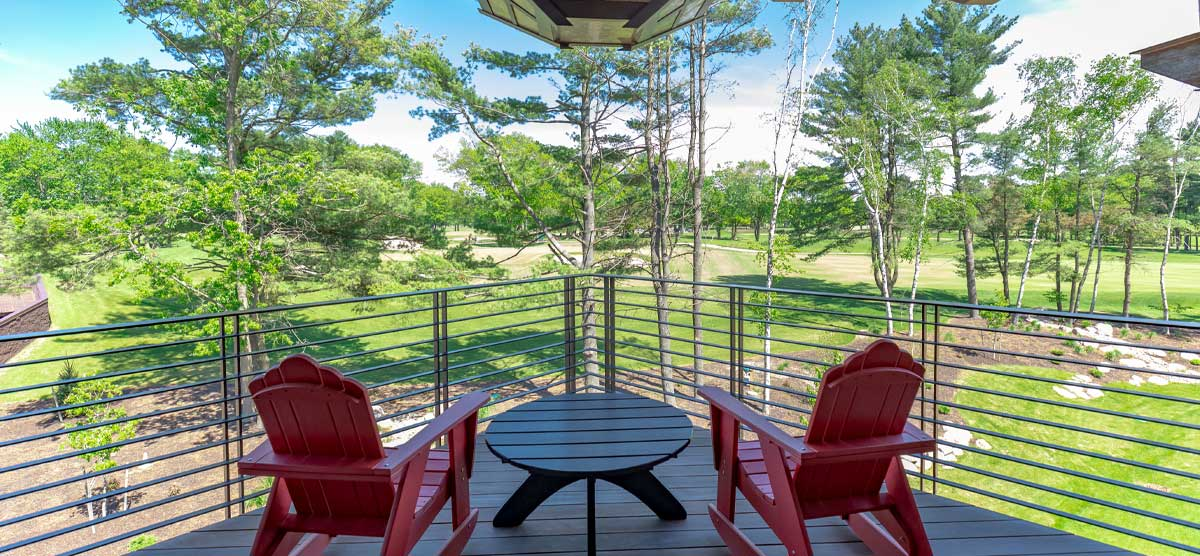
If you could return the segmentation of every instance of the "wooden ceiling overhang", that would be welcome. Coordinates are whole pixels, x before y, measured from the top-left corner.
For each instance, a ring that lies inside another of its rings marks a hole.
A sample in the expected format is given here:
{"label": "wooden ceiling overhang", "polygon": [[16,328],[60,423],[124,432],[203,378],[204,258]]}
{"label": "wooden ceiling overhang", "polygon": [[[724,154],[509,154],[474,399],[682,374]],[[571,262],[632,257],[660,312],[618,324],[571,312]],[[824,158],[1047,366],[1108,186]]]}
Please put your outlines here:
{"label": "wooden ceiling overhang", "polygon": [[1141,65],[1143,69],[1187,84],[1196,87],[1200,87],[1200,32],[1185,36],[1131,53],[1141,57]]}
{"label": "wooden ceiling overhang", "polygon": [[633,48],[692,23],[704,15],[715,0],[479,0],[480,12],[501,22],[562,48],[577,46],[606,46]]}
{"label": "wooden ceiling overhang", "polygon": [[[577,46],[607,46],[633,48],[667,34],[698,20],[716,0],[479,0],[481,13],[542,40],[562,48]],[[999,0],[952,0],[963,4],[980,5],[994,4]],[[784,2],[794,0],[774,0]]]}

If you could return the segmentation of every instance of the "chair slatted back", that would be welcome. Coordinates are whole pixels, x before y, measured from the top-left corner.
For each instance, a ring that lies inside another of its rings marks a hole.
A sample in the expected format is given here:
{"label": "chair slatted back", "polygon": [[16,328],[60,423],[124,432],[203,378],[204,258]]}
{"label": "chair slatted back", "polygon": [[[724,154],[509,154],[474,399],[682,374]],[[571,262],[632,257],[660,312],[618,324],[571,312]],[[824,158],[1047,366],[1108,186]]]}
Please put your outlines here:
{"label": "chair slatted back", "polygon": [[[911,355],[889,340],[878,340],[826,373],[821,384],[805,438],[806,445],[817,446],[901,434],[923,380],[924,368]],[[797,469],[794,481],[798,497],[808,499],[825,499],[878,494],[891,459],[887,457],[850,463],[803,465]]]}
{"label": "chair slatted back", "polygon": [[[250,383],[249,388],[272,449],[279,454],[344,458],[349,465],[356,461],[369,462],[385,456],[365,386],[332,368],[324,366],[304,354],[289,357]],[[304,516],[338,518],[353,517],[388,518],[396,491],[389,483],[377,481],[356,482],[288,479],[287,483],[297,514]]]}

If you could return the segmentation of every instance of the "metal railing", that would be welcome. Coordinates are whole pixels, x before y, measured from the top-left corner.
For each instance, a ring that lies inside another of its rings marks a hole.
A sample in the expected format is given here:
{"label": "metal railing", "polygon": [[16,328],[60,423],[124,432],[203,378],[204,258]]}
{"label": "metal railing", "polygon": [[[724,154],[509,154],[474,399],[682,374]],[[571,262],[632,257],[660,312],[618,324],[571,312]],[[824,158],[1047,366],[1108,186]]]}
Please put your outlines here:
{"label": "metal railing", "polygon": [[892,337],[926,365],[926,386],[910,417],[938,440],[939,451],[907,462],[915,485],[921,489],[1147,553],[1200,553],[1200,365],[1179,358],[1200,349],[1200,324],[895,299],[865,295],[764,288],[737,284],[666,281],[657,295],[648,278],[600,275],[545,278],[0,337],[0,342],[32,342],[18,358],[0,367],[0,554],[39,554],[121,549],[143,534],[165,539],[260,506],[266,484],[237,476],[234,464],[262,436],[244,386],[288,353],[307,352],[369,385],[384,439],[400,441],[469,390],[492,391],[488,416],[537,394],[622,389],[666,400],[705,424],[707,410],[694,388],[708,384],[726,388],[792,434],[803,433],[822,371],[875,338]]}

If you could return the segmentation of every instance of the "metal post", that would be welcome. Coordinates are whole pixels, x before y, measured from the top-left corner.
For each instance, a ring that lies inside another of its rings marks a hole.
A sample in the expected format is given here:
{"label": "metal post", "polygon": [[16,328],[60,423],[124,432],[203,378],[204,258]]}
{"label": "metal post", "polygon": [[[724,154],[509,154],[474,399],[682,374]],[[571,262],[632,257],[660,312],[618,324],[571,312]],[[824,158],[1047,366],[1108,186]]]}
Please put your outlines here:
{"label": "metal post", "polygon": [[448,309],[449,303],[447,291],[441,291],[441,313],[440,322],[441,330],[440,334],[441,338],[441,368],[443,376],[441,383],[443,390],[441,397],[444,411],[449,408],[450,387],[449,354]]}
{"label": "metal post", "polygon": [[738,365],[738,325],[739,321],[738,316],[738,308],[737,299],[739,290],[735,287],[729,287],[729,390],[730,394],[736,396],[738,391],[738,384],[740,381],[740,368]]}
{"label": "metal post", "polygon": [[443,403],[442,376],[443,351],[442,344],[442,292],[434,291],[432,295],[432,328],[434,353],[433,354],[435,383],[434,388],[434,406],[435,416],[441,414]]}
{"label": "metal post", "polygon": [[567,276],[564,280],[564,330],[563,334],[564,342],[564,357],[566,388],[567,393],[573,393],[577,392],[576,373],[577,348],[575,331],[576,321],[576,312],[575,302],[576,285],[574,276]]}
{"label": "metal post", "polygon": [[933,379],[934,383],[933,390],[933,437],[935,441],[932,488],[933,494],[937,494],[938,480],[938,453],[937,449],[938,439],[938,429],[937,424],[939,411],[938,377],[940,336],[940,305],[934,305],[934,325],[933,364]]}
{"label": "metal post", "polygon": [[[920,349],[922,364],[927,360],[926,343],[927,345],[927,304],[921,303],[921,338]],[[927,411],[927,391],[928,379],[923,376],[922,383],[920,411],[921,420],[920,427],[925,432],[928,418]],[[919,490],[923,492],[925,488],[924,469],[924,459],[919,459],[918,467],[921,471],[921,475],[919,479]]]}
{"label": "metal post", "polygon": [[[244,439],[245,433],[244,429],[243,392],[243,386],[242,382],[243,368],[242,361],[241,314],[234,314],[234,345],[236,408],[237,452],[239,461],[244,456]],[[239,512],[243,516],[246,512],[245,495],[245,480],[239,480]]]}
{"label": "metal post", "polygon": [[739,400],[745,400],[746,394],[746,383],[744,374],[746,365],[746,290],[738,287],[738,391],[737,395]]}
{"label": "metal post", "polygon": [[606,392],[613,392],[615,388],[615,278],[605,275],[603,285],[605,298],[604,303],[605,329],[604,346],[604,369],[605,375],[604,386]]}
{"label": "metal post", "polygon": [[232,516],[232,491],[230,467],[230,422],[228,376],[227,339],[226,317],[222,316],[219,320],[220,328],[220,335],[221,381],[223,452],[223,464],[226,503],[224,509],[225,519],[229,520]]}

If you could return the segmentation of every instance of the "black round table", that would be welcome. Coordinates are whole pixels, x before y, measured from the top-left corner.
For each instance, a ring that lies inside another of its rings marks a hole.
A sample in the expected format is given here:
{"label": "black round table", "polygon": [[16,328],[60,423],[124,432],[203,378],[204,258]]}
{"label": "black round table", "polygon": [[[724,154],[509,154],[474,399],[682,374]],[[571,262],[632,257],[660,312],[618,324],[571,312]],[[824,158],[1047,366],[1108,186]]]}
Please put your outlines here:
{"label": "black round table", "polygon": [[501,461],[528,471],[529,476],[497,513],[493,521],[494,527],[514,527],[519,525],[542,503],[560,489],[581,479],[587,481],[588,552],[595,555],[595,480],[602,479],[623,488],[634,495],[664,520],[686,520],[686,510],[651,472],[652,468],[682,452],[689,443],[693,429],[690,421],[683,412],[665,403],[632,394],[618,392],[598,394],[564,394],[526,403],[500,414],[488,426],[485,436],[487,446]]}

